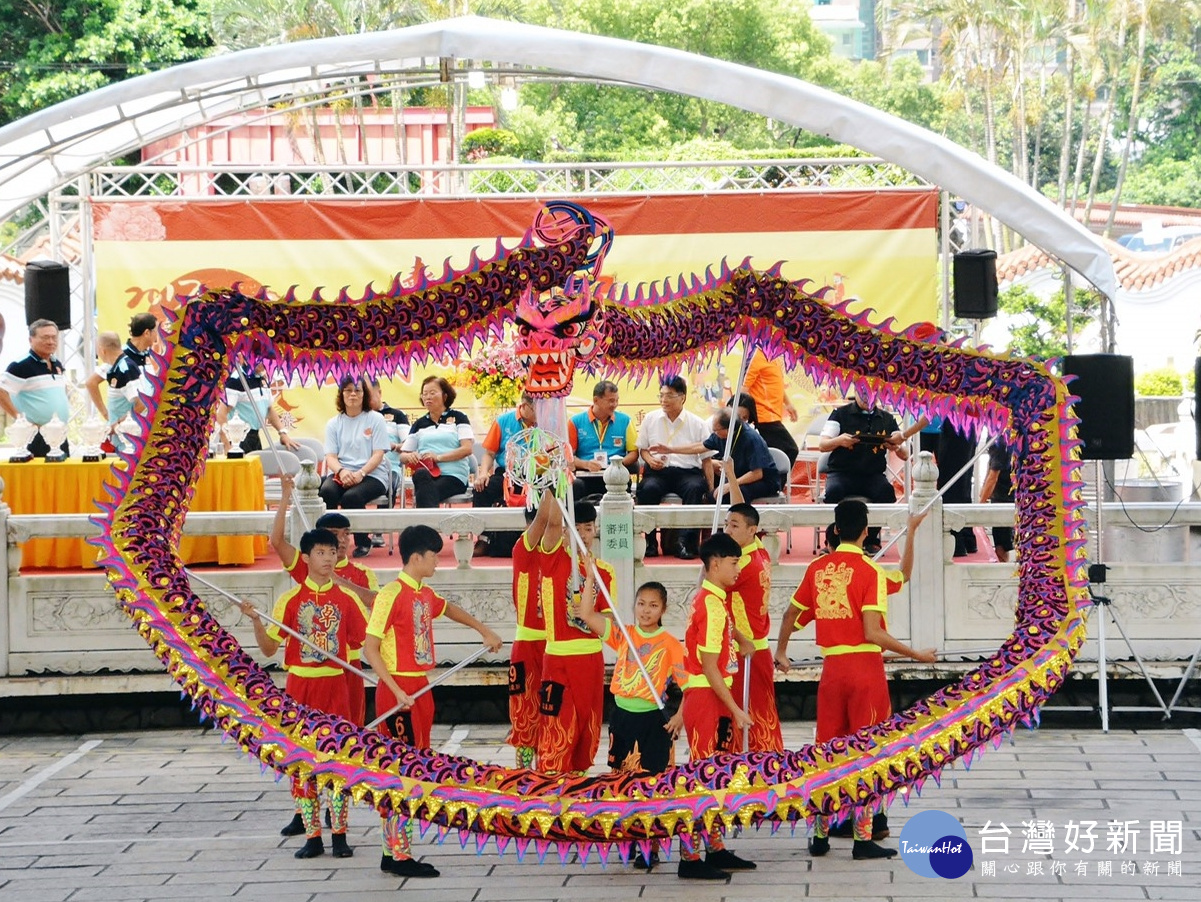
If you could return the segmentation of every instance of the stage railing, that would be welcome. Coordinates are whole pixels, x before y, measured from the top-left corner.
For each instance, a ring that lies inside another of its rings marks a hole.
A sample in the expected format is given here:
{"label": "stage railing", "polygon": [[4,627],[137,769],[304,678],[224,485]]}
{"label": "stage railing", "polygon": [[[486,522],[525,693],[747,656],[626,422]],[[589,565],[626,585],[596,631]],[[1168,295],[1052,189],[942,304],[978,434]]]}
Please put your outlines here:
{"label": "stage railing", "polygon": [[[20,543],[36,537],[86,537],[99,531],[84,515],[12,515],[0,504],[0,521],[8,546],[5,577],[0,588],[0,694],[99,691],[103,683],[125,692],[136,684],[163,687],[158,665],[117,606],[101,571],[21,570]],[[1107,545],[1106,561],[1111,564],[1107,593],[1124,614],[1141,656],[1164,676],[1180,673],[1201,636],[1201,554],[1193,545],[1201,523],[1201,504],[1109,503],[1105,512],[1106,531],[1121,525],[1127,531]],[[906,590],[890,599],[889,629],[912,644],[968,649],[1001,642],[1010,632],[1017,585],[1014,563],[963,562],[952,558],[952,529],[1012,524],[1012,507],[1005,505],[944,506],[937,501],[916,539],[914,579]],[[521,529],[525,521],[519,509],[442,509],[348,511],[353,527],[382,534],[415,523],[431,524],[449,538],[457,564],[441,568],[432,582],[438,590],[502,631],[513,622],[508,560],[473,558],[473,538],[485,529]],[[679,506],[637,507],[623,490],[604,499],[601,517],[629,516],[629,560],[618,560],[618,603],[628,605],[635,585],[653,578],[666,584],[671,598],[667,626],[681,633],[699,566],[657,559],[644,563],[642,531],[651,528],[709,528],[712,508]],[[765,541],[775,560],[770,612],[777,624],[807,564],[794,554],[780,559],[781,535],[792,529],[794,544],[809,550],[814,532],[824,530],[832,511],[824,505],[763,505],[761,512]],[[265,609],[290,583],[278,568],[201,567],[207,579]],[[272,514],[207,512],[188,515],[184,529],[189,534],[226,535],[268,531]],[[237,608],[215,593],[200,589],[214,614],[253,650],[252,630]],[[456,661],[476,645],[475,635],[449,624],[439,624],[439,653],[445,661]],[[904,527],[904,505],[872,505],[871,521],[891,531]],[[503,677],[503,656],[492,656],[492,667],[466,674],[463,679],[500,682]],[[398,556],[374,555],[381,582],[393,578],[401,565]],[[929,471],[915,470],[915,499],[930,495]],[[811,634],[793,642],[796,658],[815,657]],[[1077,670],[1085,674],[1096,655],[1092,640],[1086,644]],[[313,522],[321,501],[313,492],[304,502]],[[289,530],[299,529],[299,517],[291,516]],[[1152,543],[1132,541],[1150,535]]]}

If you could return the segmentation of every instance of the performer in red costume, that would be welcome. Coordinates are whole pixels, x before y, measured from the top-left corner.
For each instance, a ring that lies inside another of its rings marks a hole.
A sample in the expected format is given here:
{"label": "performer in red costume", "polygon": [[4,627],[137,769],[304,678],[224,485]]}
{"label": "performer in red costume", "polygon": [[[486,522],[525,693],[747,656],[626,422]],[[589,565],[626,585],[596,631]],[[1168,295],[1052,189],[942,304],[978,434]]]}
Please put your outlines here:
{"label": "performer in red costume", "polygon": [[[823,670],[818,690],[816,739],[819,744],[880,722],[891,715],[891,702],[883,662],[884,649],[928,664],[937,660],[934,649],[916,651],[890,635],[886,629],[887,595],[897,592],[909,578],[913,563],[913,536],[924,515],[910,515],[900,571],[884,570],[863,553],[863,544],[868,534],[868,513],[866,503],[848,498],[835,507],[835,525],[840,541],[837,549],[809,566],[780,627],[775,663],[786,673],[791,667],[786,648],[796,626],[816,622],[816,640],[823,653]],[[874,843],[873,835],[887,836],[886,811],[874,813],[865,807],[854,821],[854,860],[894,857],[897,852]],[[829,823],[826,817],[818,817],[808,849],[816,857],[829,852]]]}

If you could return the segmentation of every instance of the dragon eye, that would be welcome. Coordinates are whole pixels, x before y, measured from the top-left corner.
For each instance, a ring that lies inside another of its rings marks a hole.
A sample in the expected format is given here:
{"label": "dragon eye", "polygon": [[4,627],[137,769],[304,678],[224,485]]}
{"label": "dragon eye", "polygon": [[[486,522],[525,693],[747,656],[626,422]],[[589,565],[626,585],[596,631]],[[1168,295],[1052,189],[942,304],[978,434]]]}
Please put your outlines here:
{"label": "dragon eye", "polygon": [[566,338],[575,338],[582,334],[584,330],[584,323],[576,322],[564,324],[556,330],[561,337]]}
{"label": "dragon eye", "polygon": [[530,335],[531,331],[530,327],[525,324],[521,324],[518,328],[518,332],[520,336],[524,337],[528,337]]}

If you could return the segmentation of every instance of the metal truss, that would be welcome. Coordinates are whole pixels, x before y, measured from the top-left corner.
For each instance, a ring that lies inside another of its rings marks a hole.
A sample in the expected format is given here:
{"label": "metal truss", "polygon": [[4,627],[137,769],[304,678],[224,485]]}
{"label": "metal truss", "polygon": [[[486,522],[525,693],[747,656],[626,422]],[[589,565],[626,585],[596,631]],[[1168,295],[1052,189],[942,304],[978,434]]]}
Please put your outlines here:
{"label": "metal truss", "polygon": [[930,182],[878,157],[710,161],[699,162],[539,163],[500,165],[420,165],[392,168],[338,165],[257,166],[252,164],[228,164],[199,167],[138,166],[97,168],[90,174],[89,199],[111,201],[142,199],[207,200],[228,197],[286,198],[297,197],[394,197],[401,195],[473,196],[498,194],[541,197],[598,194],[723,193],[787,191],[821,191],[870,188],[928,189]]}

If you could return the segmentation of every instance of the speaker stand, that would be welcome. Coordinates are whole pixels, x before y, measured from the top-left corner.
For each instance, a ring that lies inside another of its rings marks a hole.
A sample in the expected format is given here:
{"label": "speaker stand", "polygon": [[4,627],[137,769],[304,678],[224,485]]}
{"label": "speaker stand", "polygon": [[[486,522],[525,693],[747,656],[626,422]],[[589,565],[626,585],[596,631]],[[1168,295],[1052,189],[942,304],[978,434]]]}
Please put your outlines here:
{"label": "speaker stand", "polygon": [[1178,703],[1201,658],[1201,644],[1193,654],[1182,676],[1179,684],[1172,698],[1167,707],[1167,711],[1169,718],[1173,711],[1179,711],[1187,713],[1201,713],[1201,708],[1190,706],[1179,706]]}
{"label": "speaker stand", "polygon": [[[1097,518],[1097,539],[1098,563],[1089,566],[1089,591],[1093,604],[1090,620],[1097,617],[1098,677],[1098,703],[1103,733],[1108,733],[1110,711],[1161,711],[1165,720],[1171,719],[1170,709],[1163,699],[1118,617],[1109,597],[1096,595],[1091,588],[1092,584],[1105,585],[1107,567],[1103,562],[1104,524],[1102,460],[1095,460]],[[1148,686],[1158,703],[1158,707],[1140,706],[1126,706],[1110,708],[1108,701],[1108,673],[1106,623],[1107,617],[1113,621]]]}

